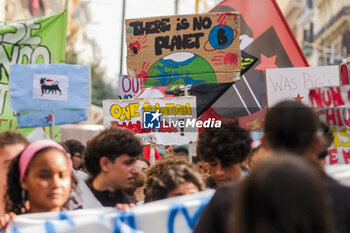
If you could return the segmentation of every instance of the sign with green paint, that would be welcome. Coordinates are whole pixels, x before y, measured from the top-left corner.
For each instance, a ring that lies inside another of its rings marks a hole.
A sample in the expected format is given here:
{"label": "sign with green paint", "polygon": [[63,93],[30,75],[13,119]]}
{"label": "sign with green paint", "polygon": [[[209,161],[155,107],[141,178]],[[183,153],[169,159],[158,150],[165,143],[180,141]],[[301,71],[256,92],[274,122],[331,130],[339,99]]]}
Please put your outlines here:
{"label": "sign with green paint", "polygon": [[127,58],[127,67],[129,77],[142,78],[145,87],[162,86],[171,86],[215,83],[230,83],[240,80],[241,60],[241,52],[239,46],[239,13],[235,12],[229,13],[213,13],[189,15],[181,15],[131,19],[125,20],[126,26]]}
{"label": "sign with green paint", "polygon": [[[10,108],[9,84],[10,76],[10,65],[15,64],[63,63],[65,59],[66,31],[67,23],[67,12],[65,9],[62,13],[48,17],[42,17],[9,22],[0,22],[0,131],[12,130],[17,130],[17,120],[15,115]],[[29,134],[34,129],[20,129],[19,131],[25,134]]]}

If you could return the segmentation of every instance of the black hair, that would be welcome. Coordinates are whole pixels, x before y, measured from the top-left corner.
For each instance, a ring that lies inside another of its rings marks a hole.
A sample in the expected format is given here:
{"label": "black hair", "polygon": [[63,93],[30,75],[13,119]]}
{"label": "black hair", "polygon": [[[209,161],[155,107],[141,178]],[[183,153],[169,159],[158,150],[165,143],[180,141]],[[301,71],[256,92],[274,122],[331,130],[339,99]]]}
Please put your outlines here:
{"label": "black hair", "polygon": [[320,133],[321,131],[323,138],[324,136],[325,141],[324,146],[323,144],[322,149],[318,156],[318,159],[323,160],[328,154],[328,149],[332,144],[334,140],[334,136],[333,133],[331,129],[327,124],[322,121],[320,123]]}
{"label": "black hair", "polygon": [[188,149],[186,147],[180,146],[176,146],[178,147],[174,147],[174,154],[180,156],[188,156]]}
{"label": "black hair", "polygon": [[87,146],[85,152],[84,160],[84,164],[87,170],[92,176],[94,178],[101,172],[100,161],[101,158],[104,157],[108,158],[113,163],[117,157],[125,154],[131,157],[137,157],[141,155],[143,150],[143,147],[140,139],[135,136],[133,132],[127,129],[117,128],[110,128],[101,132],[96,136],[88,141]]}
{"label": "black hair", "polygon": [[197,153],[201,161],[212,162],[218,159],[223,167],[227,167],[237,163],[240,163],[244,161],[250,153],[252,140],[249,131],[240,127],[237,120],[231,120],[222,121],[222,124],[220,128],[206,128],[200,133],[198,142],[197,147]]}
{"label": "black hair", "polygon": [[[229,232],[250,233],[311,233],[329,233],[332,227],[328,213],[326,190],[317,166],[312,166],[305,159],[292,156],[281,156],[274,160],[261,163],[252,171],[250,175],[244,182],[239,192],[238,205],[231,218],[229,228]],[[314,197],[317,193],[317,198]]]}
{"label": "black hair", "polygon": [[316,133],[319,128],[319,119],[316,113],[310,108],[300,102],[287,100],[289,101],[282,101],[271,108],[267,113],[265,120],[264,133],[269,146],[273,151],[285,151],[299,155],[303,155],[312,145],[316,137]]}
{"label": "black hair", "polygon": [[66,146],[64,147],[68,149],[67,152],[69,152],[71,155],[73,157],[75,153],[79,153],[83,155],[84,149],[85,151],[85,146],[80,142],[76,140],[72,139],[68,140],[67,140],[62,144]]}

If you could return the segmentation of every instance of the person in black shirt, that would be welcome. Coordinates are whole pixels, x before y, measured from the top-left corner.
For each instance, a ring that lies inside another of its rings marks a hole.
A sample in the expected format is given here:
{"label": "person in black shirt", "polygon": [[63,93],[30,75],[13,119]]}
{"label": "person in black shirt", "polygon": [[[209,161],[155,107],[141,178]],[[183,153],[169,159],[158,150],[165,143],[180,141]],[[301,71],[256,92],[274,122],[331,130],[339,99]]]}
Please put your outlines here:
{"label": "person in black shirt", "polygon": [[[306,159],[320,170],[323,174],[322,181],[326,187],[329,203],[329,211],[331,214],[331,220],[336,233],[350,233],[350,222],[347,220],[350,219],[350,188],[340,185],[325,174],[318,162],[318,157],[323,148],[325,141],[322,135],[318,133],[320,126],[319,118],[313,110],[299,102],[293,101],[282,101],[270,109],[266,115],[264,129],[264,134],[261,140],[262,146],[276,156],[288,154],[292,156],[298,156]],[[237,196],[242,183],[237,183],[230,184],[218,189],[208,205],[203,212],[198,224],[197,224],[193,233],[202,233],[213,232],[217,233],[226,232],[229,216],[236,207],[237,203]]]}
{"label": "person in black shirt", "polygon": [[130,204],[130,200],[124,192],[124,189],[132,188],[134,185],[135,179],[140,170],[136,165],[136,160],[142,153],[143,148],[140,140],[130,131],[126,129],[116,128],[111,128],[103,131],[92,139],[88,141],[85,153],[85,167],[92,177],[86,181],[87,184],[100,203],[104,206],[114,206],[117,204]]}
{"label": "person in black shirt", "polygon": [[319,169],[311,164],[303,158],[292,156],[281,155],[283,156],[274,156],[259,164],[254,169],[242,184],[237,203],[237,207],[232,214],[228,228],[228,232],[233,233],[327,233],[333,233],[330,215],[327,209],[328,202],[325,191],[325,187],[320,176]]}

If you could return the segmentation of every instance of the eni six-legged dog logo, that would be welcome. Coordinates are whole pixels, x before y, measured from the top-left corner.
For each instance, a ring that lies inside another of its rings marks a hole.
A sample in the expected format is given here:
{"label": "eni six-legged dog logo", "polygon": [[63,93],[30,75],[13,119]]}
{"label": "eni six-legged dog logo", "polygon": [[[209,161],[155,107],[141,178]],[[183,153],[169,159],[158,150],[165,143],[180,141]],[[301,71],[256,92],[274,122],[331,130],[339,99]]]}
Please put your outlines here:
{"label": "eni six-legged dog logo", "polygon": [[52,100],[67,100],[68,96],[69,84],[69,77],[67,76],[62,75],[42,74],[34,74],[33,81],[33,98],[35,99]]}
{"label": "eni six-legged dog logo", "polygon": [[41,97],[44,94],[56,94],[57,91],[62,95],[61,89],[59,87],[59,81],[51,79],[43,78],[40,79],[41,91]]}

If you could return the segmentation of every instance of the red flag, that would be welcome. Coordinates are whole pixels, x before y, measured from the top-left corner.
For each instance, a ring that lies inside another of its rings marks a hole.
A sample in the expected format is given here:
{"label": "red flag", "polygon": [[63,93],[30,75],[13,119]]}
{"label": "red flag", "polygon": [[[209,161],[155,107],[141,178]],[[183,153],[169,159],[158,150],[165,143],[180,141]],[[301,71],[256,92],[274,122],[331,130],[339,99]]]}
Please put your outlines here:
{"label": "red flag", "polygon": [[[257,114],[258,112],[265,111],[266,101],[266,93],[264,72],[266,68],[297,67],[302,67],[309,66],[307,61],[304,55],[275,0],[224,0],[211,11],[216,12],[226,12],[236,10],[241,14],[241,49],[246,52],[260,59],[255,65],[242,76],[242,80],[237,82],[213,104],[209,113],[203,114],[202,119],[213,117],[210,112],[215,111],[215,116],[219,115],[228,118],[236,117],[234,118],[245,117],[244,120],[248,125],[263,125],[263,118],[264,114]],[[249,122],[249,117],[252,123]]]}
{"label": "red flag", "polygon": [[[143,148],[143,156],[146,160],[150,162],[150,145],[145,145]],[[161,158],[161,155],[155,147],[155,160],[157,160]]]}
{"label": "red flag", "polygon": [[39,4],[40,6],[39,0],[31,0],[32,9],[32,13],[35,14],[39,8],[40,7]]}
{"label": "red flag", "polygon": [[349,65],[343,64],[341,66],[341,75],[342,85],[350,84],[350,72],[348,71],[348,67],[350,67],[350,63]]}
{"label": "red flag", "polygon": [[[223,6],[231,7],[239,12],[245,20],[247,25],[252,29],[253,33],[253,39],[256,39],[269,29],[272,26],[275,30],[288,56],[294,67],[302,67],[309,66],[307,61],[289,26],[284,16],[275,0],[244,0],[246,1],[238,0],[227,0],[221,2],[216,8]],[[270,43],[265,46],[274,47]],[[241,31],[244,32],[244,28],[241,28]]]}

